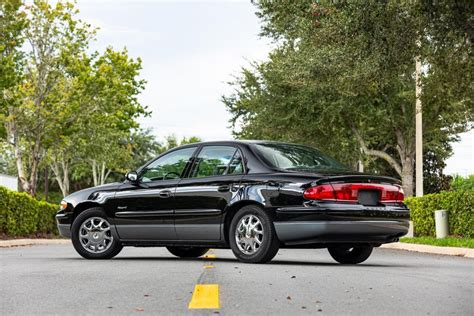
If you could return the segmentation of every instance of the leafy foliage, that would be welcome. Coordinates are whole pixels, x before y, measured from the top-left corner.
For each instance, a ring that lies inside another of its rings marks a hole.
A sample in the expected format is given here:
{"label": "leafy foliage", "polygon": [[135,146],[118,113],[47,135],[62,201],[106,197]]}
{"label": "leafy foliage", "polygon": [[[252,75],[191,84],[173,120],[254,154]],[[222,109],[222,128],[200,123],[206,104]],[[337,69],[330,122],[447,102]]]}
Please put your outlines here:
{"label": "leafy foliage", "polygon": [[[52,5],[43,0],[36,1],[30,6],[19,1],[9,0],[1,3],[1,15],[2,35],[0,39],[1,61],[0,111],[2,144],[2,169],[10,169],[8,158],[13,158],[22,189],[32,195],[36,194],[40,170],[48,165],[63,195],[68,195],[70,188],[70,178],[90,176],[95,184],[103,184],[112,171],[124,172],[134,158],[133,143],[140,134],[138,118],[149,114],[144,106],[139,103],[137,96],[144,89],[145,81],[139,78],[142,60],[129,57],[126,49],[116,51],[109,47],[102,53],[88,53],[89,42],[95,38],[96,30],[79,19],[73,3],[60,1]],[[149,136],[141,139],[150,141]]]}
{"label": "leafy foliage", "polygon": [[[416,3],[409,1],[317,1],[255,1],[258,16],[263,20],[262,35],[275,39],[276,47],[270,54],[268,61],[243,69],[241,75],[232,83],[235,92],[222,99],[232,116],[231,123],[238,138],[264,138],[291,141],[315,146],[337,158],[346,164],[354,166],[358,160],[369,161],[375,172],[385,171],[388,165],[401,180],[406,193],[412,195],[415,151],[415,101],[414,60],[420,55],[425,71],[422,80],[423,92],[425,148],[434,150],[441,141],[453,140],[453,135],[471,128],[474,117],[474,107],[472,103],[472,75],[474,68],[472,53],[472,33],[468,27],[472,3],[462,2],[438,1],[434,4]],[[382,164],[368,160],[375,158],[382,160]]]}
{"label": "leafy foliage", "polygon": [[451,190],[456,191],[468,190],[473,191],[474,189],[474,175],[471,175],[464,177],[457,175],[452,179],[451,184]]}
{"label": "leafy foliage", "polygon": [[0,186],[0,234],[5,234],[10,237],[27,236],[33,234],[51,234],[58,235],[55,219],[55,215],[60,206],[41,201],[37,201],[29,195],[25,193],[20,193],[9,190],[4,187]]}
{"label": "leafy foliage", "polygon": [[422,197],[411,197],[404,200],[411,211],[411,219],[414,224],[414,230],[415,236],[435,236],[435,231],[434,210],[448,210],[449,229],[450,235],[470,238],[474,238],[474,190],[461,190],[452,192],[443,192],[436,194],[429,194]]}

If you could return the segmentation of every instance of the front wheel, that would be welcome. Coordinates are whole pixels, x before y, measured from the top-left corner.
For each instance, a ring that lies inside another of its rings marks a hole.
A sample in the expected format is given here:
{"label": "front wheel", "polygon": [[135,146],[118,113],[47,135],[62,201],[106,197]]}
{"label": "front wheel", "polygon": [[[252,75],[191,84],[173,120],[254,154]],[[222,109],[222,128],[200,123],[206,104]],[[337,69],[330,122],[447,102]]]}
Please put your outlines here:
{"label": "front wheel", "polygon": [[257,206],[249,205],[239,210],[232,220],[229,231],[229,240],[232,251],[239,261],[247,263],[263,263],[271,261],[277,253],[279,249],[279,241],[276,235],[274,226],[272,220],[264,210]]}
{"label": "front wheel", "polygon": [[333,259],[342,264],[357,264],[363,262],[368,259],[372,252],[373,247],[368,245],[367,246],[363,246],[351,247],[347,246],[343,246],[329,247],[328,250]]}
{"label": "front wheel", "polygon": [[123,248],[119,240],[113,236],[111,224],[110,224],[106,215],[102,209],[98,208],[91,208],[78,215],[74,221],[71,228],[71,240],[76,251],[83,257],[87,259],[109,259],[117,255]]}
{"label": "front wheel", "polygon": [[196,258],[201,256],[207,253],[209,249],[210,248],[192,247],[175,247],[169,246],[165,248],[167,248],[169,252],[178,257],[185,258]]}

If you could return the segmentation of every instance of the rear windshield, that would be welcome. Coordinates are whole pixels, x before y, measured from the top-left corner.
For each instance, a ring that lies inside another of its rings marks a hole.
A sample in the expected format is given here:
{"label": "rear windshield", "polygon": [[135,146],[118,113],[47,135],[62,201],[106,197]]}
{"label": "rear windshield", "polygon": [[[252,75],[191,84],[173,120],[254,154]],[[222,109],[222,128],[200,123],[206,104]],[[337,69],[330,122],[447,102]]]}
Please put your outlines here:
{"label": "rear windshield", "polygon": [[261,158],[271,166],[281,169],[291,170],[314,171],[350,171],[350,169],[330,157],[311,147],[301,145],[277,143],[269,143],[265,144],[256,144],[255,147]]}

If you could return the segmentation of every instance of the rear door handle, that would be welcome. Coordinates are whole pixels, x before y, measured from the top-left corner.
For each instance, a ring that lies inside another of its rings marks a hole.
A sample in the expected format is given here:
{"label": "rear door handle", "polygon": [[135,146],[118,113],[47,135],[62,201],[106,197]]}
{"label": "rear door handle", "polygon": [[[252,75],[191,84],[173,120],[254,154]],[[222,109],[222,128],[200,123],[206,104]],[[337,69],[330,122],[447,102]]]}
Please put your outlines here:
{"label": "rear door handle", "polygon": [[167,190],[163,190],[165,191],[161,191],[159,194],[159,197],[164,198],[169,198],[171,195],[171,191]]}
{"label": "rear door handle", "polygon": [[221,185],[223,186],[219,186],[218,189],[219,192],[226,192],[230,191],[230,186],[228,185]]}

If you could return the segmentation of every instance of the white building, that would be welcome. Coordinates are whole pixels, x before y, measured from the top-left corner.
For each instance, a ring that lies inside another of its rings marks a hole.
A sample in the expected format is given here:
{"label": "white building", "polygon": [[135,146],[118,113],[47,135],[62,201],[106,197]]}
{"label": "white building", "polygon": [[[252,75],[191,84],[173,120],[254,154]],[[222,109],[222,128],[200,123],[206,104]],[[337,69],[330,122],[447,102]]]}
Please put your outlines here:
{"label": "white building", "polygon": [[18,181],[17,177],[7,175],[3,174],[0,174],[0,186],[2,186],[6,187],[11,190],[18,191]]}

